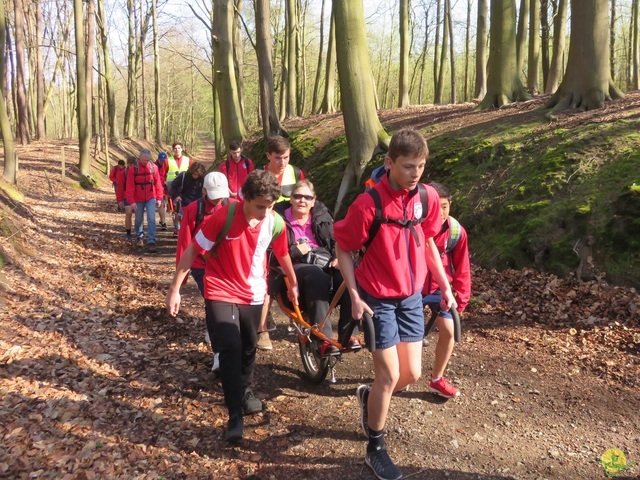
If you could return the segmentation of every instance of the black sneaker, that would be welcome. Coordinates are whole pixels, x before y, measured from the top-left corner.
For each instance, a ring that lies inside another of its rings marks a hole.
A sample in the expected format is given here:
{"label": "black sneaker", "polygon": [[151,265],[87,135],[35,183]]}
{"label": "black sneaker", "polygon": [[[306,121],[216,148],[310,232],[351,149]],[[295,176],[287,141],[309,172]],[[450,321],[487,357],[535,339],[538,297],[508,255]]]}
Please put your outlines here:
{"label": "black sneaker", "polygon": [[235,415],[229,419],[226,430],[224,435],[224,439],[229,442],[233,443],[237,443],[242,439],[243,435],[243,417],[240,415]]}
{"label": "black sneaker", "polygon": [[368,407],[367,405],[371,387],[365,385],[361,385],[357,388],[356,395],[359,404],[361,408],[360,423],[364,435],[368,438],[369,434],[368,417]]}
{"label": "black sneaker", "polygon": [[381,480],[400,480],[403,476],[402,472],[398,469],[389,456],[385,446],[381,446],[371,451],[367,451],[365,458],[365,463],[370,467],[377,478]]}
{"label": "black sneaker", "polygon": [[167,231],[167,227],[166,223],[161,223],[160,228],[161,231]]}
{"label": "black sneaker", "polygon": [[246,389],[244,395],[242,405],[244,414],[249,415],[261,412],[263,409],[263,405],[261,401],[254,395],[250,389]]}

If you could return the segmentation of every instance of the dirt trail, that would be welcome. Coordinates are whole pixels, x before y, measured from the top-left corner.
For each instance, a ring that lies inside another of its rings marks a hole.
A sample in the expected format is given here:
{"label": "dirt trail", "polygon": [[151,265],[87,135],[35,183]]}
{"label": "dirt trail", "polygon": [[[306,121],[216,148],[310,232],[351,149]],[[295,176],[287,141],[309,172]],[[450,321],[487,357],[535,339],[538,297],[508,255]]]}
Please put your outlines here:
{"label": "dirt trail", "polygon": [[[258,353],[254,392],[267,403],[266,412],[246,418],[245,441],[231,449],[221,438],[226,419],[220,384],[210,373],[211,359],[203,338],[202,302],[190,280],[183,292],[184,310],[177,320],[168,318],[161,305],[174,264],[174,241],[169,232],[159,232],[159,253],[153,256],[125,241],[109,186],[88,193],[54,182],[55,200],[47,194],[42,169],[55,169],[46,152],[37,152],[33,162],[22,153],[21,182],[37,220],[20,236],[28,255],[3,270],[8,293],[0,318],[0,478],[281,479],[374,479],[363,459],[365,443],[359,434],[355,387],[372,379],[372,361],[366,352],[345,355],[337,368],[337,382],[313,386],[304,379],[295,338],[286,333],[286,319],[274,308],[278,329],[273,335],[274,350]],[[461,398],[447,402],[428,393],[425,378],[393,399],[387,427],[389,450],[408,479],[606,479],[598,460],[607,449],[620,448],[631,462],[640,462],[640,389],[598,374],[579,363],[563,331],[515,321],[509,304],[503,304],[504,316],[471,311],[464,319],[463,342],[456,346],[447,374],[463,391]],[[634,354],[605,357],[594,352],[594,363],[615,362],[630,372],[638,363]],[[423,351],[423,366],[427,373],[433,358],[433,343]],[[616,478],[640,478],[640,466],[636,465]],[[486,279],[476,284],[476,296],[494,287]]]}

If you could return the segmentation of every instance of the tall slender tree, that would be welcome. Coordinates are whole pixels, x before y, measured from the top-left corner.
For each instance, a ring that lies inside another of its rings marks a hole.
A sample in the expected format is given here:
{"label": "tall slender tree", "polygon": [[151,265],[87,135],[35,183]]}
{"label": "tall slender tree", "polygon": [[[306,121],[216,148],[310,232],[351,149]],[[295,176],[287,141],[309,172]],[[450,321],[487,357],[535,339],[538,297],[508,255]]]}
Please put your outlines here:
{"label": "tall slender tree", "polygon": [[116,114],[116,105],[114,81],[112,74],[107,30],[107,26],[103,0],[97,0],[97,23],[99,31],[102,55],[104,64],[104,74],[106,102],[108,112],[109,138],[112,143],[120,144],[120,139]]}
{"label": "tall slender tree", "polygon": [[478,0],[477,11],[476,57],[476,75],[474,93],[474,99],[481,100],[486,95],[487,73],[487,46],[489,18],[489,0]]}
{"label": "tall slender tree", "polygon": [[539,91],[539,75],[540,53],[540,9],[539,0],[530,0],[529,44],[528,56],[527,79],[527,85],[528,91],[532,94],[537,94]]}
{"label": "tall slender tree", "polygon": [[566,108],[580,108],[584,110],[598,109],[604,106],[605,101],[621,98],[623,94],[612,81],[610,73],[608,39],[608,15],[609,11],[608,0],[571,0],[571,34],[566,73],[556,93],[548,100],[546,107],[552,109],[550,113]]}
{"label": "tall slender tree", "polygon": [[90,139],[90,134],[87,116],[86,64],[85,47],[84,18],[82,0],[74,0],[75,33],[76,41],[76,73],[77,81],[76,85],[77,101],[77,119],[79,143],[79,165],[80,173],[86,178],[91,178]]}
{"label": "tall slender tree", "polygon": [[154,74],[154,98],[155,120],[155,142],[158,147],[162,147],[162,114],[160,104],[160,63],[158,37],[158,25],[157,0],[152,0],[152,21],[153,29],[152,33],[153,37]]}
{"label": "tall slender tree", "polygon": [[31,142],[30,115],[29,103],[27,99],[26,80],[27,82],[26,68],[25,45],[25,36],[24,13],[22,0],[14,0],[15,44],[16,86],[16,106],[17,128],[17,138],[19,143],[24,144],[28,144]]}
{"label": "tall slender tree", "polygon": [[[518,75],[522,75],[524,62],[526,57],[527,33],[527,29],[529,17],[530,0],[521,0],[518,15],[518,21],[516,37],[516,58]],[[490,20],[493,22],[493,12]]]}
{"label": "tall slender tree", "polygon": [[568,0],[559,0],[556,14],[554,18],[554,35],[551,61],[545,91],[546,94],[552,94],[557,90],[563,70],[564,65],[563,61],[565,50],[565,37],[567,16],[568,4]]}
{"label": "tall slender tree", "polygon": [[334,9],[332,8],[331,19],[325,71],[325,85],[322,104],[321,102],[320,113],[334,113],[336,110],[336,97],[335,93],[336,73],[336,46],[335,23]]}
{"label": "tall slender tree", "polygon": [[44,60],[43,56],[44,36],[44,24],[42,8],[42,1],[36,1],[36,44],[35,48],[36,54],[36,137],[39,141],[45,138],[45,129],[44,106],[45,95],[44,76]]}
{"label": "tall slender tree", "polygon": [[6,62],[6,19],[4,2],[0,1],[0,98],[0,128],[4,152],[4,159],[3,178],[7,181],[14,184],[17,183],[17,162],[15,153],[13,133],[9,117],[7,113],[6,96],[5,68]]}
{"label": "tall slender tree", "polygon": [[321,6],[319,39],[318,58],[313,92],[312,105],[312,112],[316,114],[319,98],[319,91],[322,74],[323,55],[324,43],[324,28],[325,6],[326,0],[322,0]]}
{"label": "tall slender tree", "polygon": [[398,107],[403,108],[410,106],[409,87],[409,53],[410,47],[409,12],[409,0],[399,0],[399,9],[400,55],[399,88]]}
{"label": "tall slender tree", "polygon": [[387,147],[389,139],[381,124],[374,106],[374,85],[371,69],[365,29],[363,5],[361,1],[347,0],[334,0],[333,4],[335,19],[336,40],[337,44],[350,47],[337,49],[337,60],[342,102],[342,108],[349,151],[349,158],[339,190],[335,210],[339,210],[345,195],[355,183],[359,182],[364,168],[378,148]]}

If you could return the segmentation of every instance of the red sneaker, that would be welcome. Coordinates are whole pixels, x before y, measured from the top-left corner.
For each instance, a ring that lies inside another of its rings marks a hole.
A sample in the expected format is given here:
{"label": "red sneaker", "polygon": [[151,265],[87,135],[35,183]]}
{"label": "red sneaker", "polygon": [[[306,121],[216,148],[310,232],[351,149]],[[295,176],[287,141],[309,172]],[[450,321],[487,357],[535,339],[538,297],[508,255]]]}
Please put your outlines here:
{"label": "red sneaker", "polygon": [[446,398],[454,398],[460,396],[460,391],[449,383],[448,379],[442,376],[436,383],[431,379],[429,386],[429,391],[436,394]]}

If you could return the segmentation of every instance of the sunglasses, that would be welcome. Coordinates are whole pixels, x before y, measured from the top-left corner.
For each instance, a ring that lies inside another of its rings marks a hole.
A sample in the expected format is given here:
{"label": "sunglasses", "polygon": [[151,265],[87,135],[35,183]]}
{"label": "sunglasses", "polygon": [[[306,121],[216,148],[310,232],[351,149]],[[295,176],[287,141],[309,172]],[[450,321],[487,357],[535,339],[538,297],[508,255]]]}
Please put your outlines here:
{"label": "sunglasses", "polygon": [[297,194],[297,193],[292,195],[292,198],[299,201],[303,199],[307,201],[311,201],[314,200],[315,197],[311,195]]}

